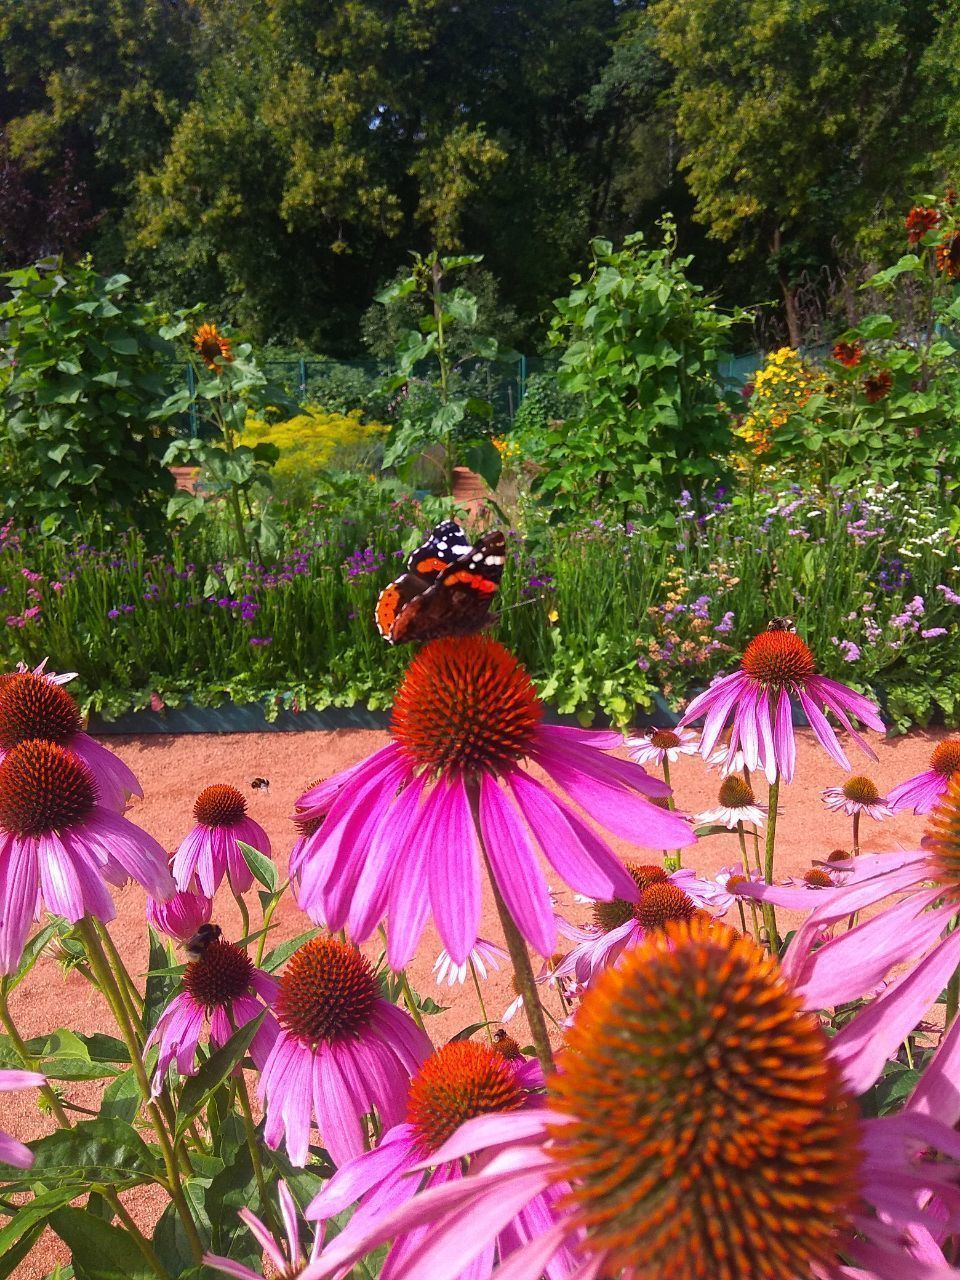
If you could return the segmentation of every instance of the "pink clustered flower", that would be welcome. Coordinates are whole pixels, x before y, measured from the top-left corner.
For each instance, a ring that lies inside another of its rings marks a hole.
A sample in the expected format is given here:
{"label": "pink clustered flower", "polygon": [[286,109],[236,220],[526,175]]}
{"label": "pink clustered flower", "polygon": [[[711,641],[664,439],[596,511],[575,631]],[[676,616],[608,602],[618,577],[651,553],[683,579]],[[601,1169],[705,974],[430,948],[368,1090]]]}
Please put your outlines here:
{"label": "pink clustered flower", "polygon": [[172,868],[177,887],[182,890],[198,888],[206,897],[213,897],[225,874],[234,893],[243,894],[253,885],[253,875],[240,847],[241,841],[269,858],[271,854],[271,846],[268,836],[260,825],[247,815],[245,799],[240,791],[231,785],[216,784],[207,787],[199,794],[194,806],[195,825],[182,842],[173,859]]}

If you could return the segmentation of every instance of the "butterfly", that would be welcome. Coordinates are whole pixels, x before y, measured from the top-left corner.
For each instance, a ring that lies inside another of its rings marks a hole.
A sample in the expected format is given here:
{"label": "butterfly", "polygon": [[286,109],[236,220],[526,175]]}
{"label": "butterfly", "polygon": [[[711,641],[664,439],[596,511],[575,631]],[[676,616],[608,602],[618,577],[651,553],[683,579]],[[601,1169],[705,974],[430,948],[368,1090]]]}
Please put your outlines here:
{"label": "butterfly", "polygon": [[484,534],[474,546],[458,523],[444,520],[434,528],[425,541],[407,559],[406,570],[379,594],[374,617],[380,634],[392,644],[423,641],[439,637],[471,634],[483,628],[490,620],[490,607],[501,580],[506,551],[504,535],[500,529]]}

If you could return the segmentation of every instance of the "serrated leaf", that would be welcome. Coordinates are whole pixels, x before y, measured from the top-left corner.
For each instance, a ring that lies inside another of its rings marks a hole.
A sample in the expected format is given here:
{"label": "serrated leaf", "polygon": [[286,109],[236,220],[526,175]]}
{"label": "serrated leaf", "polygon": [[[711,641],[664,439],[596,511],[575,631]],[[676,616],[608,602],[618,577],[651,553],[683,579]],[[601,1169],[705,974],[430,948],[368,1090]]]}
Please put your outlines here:
{"label": "serrated leaf", "polygon": [[130,1187],[164,1176],[163,1164],[129,1123],[115,1118],[81,1121],[69,1129],[59,1130],[30,1144],[35,1160],[28,1174],[5,1174],[4,1181],[27,1184],[35,1182],[85,1188],[94,1182],[109,1186]]}

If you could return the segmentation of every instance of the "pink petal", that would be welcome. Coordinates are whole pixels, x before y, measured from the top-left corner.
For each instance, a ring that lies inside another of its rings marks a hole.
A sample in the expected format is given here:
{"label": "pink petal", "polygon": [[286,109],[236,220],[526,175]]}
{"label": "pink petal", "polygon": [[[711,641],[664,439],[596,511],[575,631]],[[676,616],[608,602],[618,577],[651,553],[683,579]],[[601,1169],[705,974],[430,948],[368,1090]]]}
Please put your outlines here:
{"label": "pink petal", "polygon": [[439,785],[441,795],[436,819],[438,836],[435,840],[428,861],[428,886],[435,924],[445,947],[456,964],[465,963],[476,941],[481,909],[481,889],[478,845],[470,805],[462,778],[457,777],[446,787]]}
{"label": "pink petal", "polygon": [[345,1046],[337,1045],[321,1045],[315,1054],[312,1078],[313,1103],[322,1142],[337,1166],[363,1154],[365,1133],[362,1117],[365,1110],[347,1084],[341,1064]]}
{"label": "pink petal", "polygon": [[31,926],[39,911],[39,875],[36,845],[36,838],[19,839],[0,831],[0,974],[11,974],[17,971]]}
{"label": "pink petal", "polygon": [[411,1125],[403,1124],[394,1127],[385,1134],[378,1147],[347,1163],[328,1181],[307,1206],[304,1217],[313,1221],[324,1221],[343,1212],[381,1182],[394,1177],[399,1170],[411,1167],[414,1149]]}
{"label": "pink petal", "polygon": [[960,1091],[956,1082],[960,1079],[960,1019],[955,1019],[943,1038],[932,1061],[928,1063],[910,1098],[908,1111],[934,1117],[954,1127],[960,1118]]}
{"label": "pink petal", "polygon": [[391,882],[407,856],[411,838],[417,830],[419,807],[426,779],[420,777],[412,780],[402,789],[391,807],[385,808],[381,820],[374,833],[351,902],[347,923],[348,932],[355,941],[362,942],[374,931],[387,912]]}
{"label": "pink petal", "polygon": [[20,1169],[27,1169],[31,1167],[35,1157],[28,1147],[8,1134],[0,1132],[0,1161]]}
{"label": "pink petal", "polygon": [[415,1164],[413,1168],[425,1168],[448,1161],[457,1160],[490,1147],[506,1144],[517,1144],[530,1138],[545,1138],[553,1117],[544,1108],[533,1107],[508,1113],[482,1115],[463,1122],[446,1142],[426,1159]]}
{"label": "pink petal", "polygon": [[849,771],[851,767],[847,757],[841,748],[835,733],[826,718],[816,704],[802,689],[799,694],[800,702],[814,735],[831,757],[844,769]]}
{"label": "pink petal", "polygon": [[50,832],[38,837],[38,855],[41,891],[47,908],[53,913],[65,916],[72,923],[79,921],[87,912],[85,887],[98,909],[93,912],[101,919],[112,919],[114,914],[112,900],[102,880],[89,873],[82,879],[58,834]]}
{"label": "pink petal", "polygon": [[[625,761],[607,753],[603,753],[556,735],[555,726],[541,726],[537,731],[535,744],[529,755],[547,769],[547,760],[557,761],[587,776],[607,784],[620,784],[649,797],[662,797],[670,794],[671,788],[660,778],[652,776],[641,766],[632,761]],[[617,745],[622,745],[622,739],[617,735]]]}
{"label": "pink petal", "polygon": [[427,878],[427,860],[433,839],[441,796],[439,786],[426,791],[425,800],[409,830],[405,850],[396,863],[389,890],[388,911],[388,962],[394,970],[404,968],[415,952],[429,915],[429,898],[425,890]]}
{"label": "pink petal", "polygon": [[792,707],[790,698],[786,691],[781,690],[777,699],[774,735],[774,748],[772,757],[778,766],[783,779],[789,783],[794,776],[796,757],[796,741],[792,721]]}
{"label": "pink petal", "polygon": [[482,774],[480,786],[480,821],[485,846],[493,874],[510,915],[529,943],[543,956],[551,955],[556,945],[556,922],[547,886],[526,829],[504,796],[496,780],[488,774]]}

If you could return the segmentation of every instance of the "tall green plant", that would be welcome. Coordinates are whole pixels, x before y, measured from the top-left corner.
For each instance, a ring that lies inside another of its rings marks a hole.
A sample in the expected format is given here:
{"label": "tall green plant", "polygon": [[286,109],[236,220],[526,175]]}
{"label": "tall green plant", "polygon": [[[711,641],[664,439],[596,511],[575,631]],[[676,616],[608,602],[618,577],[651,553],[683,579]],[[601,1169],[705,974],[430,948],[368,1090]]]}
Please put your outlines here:
{"label": "tall green plant", "polygon": [[95,513],[109,526],[133,522],[143,527],[161,523],[162,497],[174,487],[163,460],[174,409],[165,406],[174,349],[164,336],[164,320],[153,305],[133,301],[129,295],[130,279],[121,273],[107,278],[97,273],[88,259],[69,267],[57,258],[3,275],[10,297],[0,305],[0,326],[5,349],[0,356],[0,455],[6,466],[0,504],[48,534],[61,528],[78,528]]}
{"label": "tall green plant", "polygon": [[587,276],[573,275],[573,288],[566,298],[558,299],[549,335],[551,344],[562,351],[558,376],[560,389],[579,398],[579,412],[548,434],[544,471],[536,485],[559,519],[593,504],[618,513],[624,520],[665,493],[676,494],[720,477],[731,443],[729,410],[719,364],[729,354],[731,328],[745,313],[724,314],[686,274],[692,258],[676,256],[676,228],[669,215],[661,221],[662,247],[649,248],[640,233],[628,236],[619,251],[608,241],[595,239]]}

